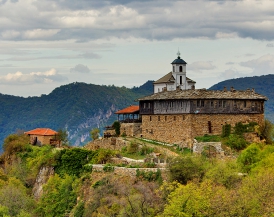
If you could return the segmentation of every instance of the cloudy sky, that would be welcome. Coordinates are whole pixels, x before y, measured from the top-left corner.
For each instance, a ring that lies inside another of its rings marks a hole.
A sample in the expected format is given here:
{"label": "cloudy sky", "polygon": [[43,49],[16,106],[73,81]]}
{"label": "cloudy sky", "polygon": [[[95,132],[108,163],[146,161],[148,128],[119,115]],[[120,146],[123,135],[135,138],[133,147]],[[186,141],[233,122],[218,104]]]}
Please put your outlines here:
{"label": "cloudy sky", "polygon": [[171,71],[171,62],[176,58],[176,54],[179,48],[182,57],[187,63],[187,76],[196,81],[198,88],[208,88],[214,84],[225,79],[268,74],[273,74],[274,70],[274,1],[260,0],[230,0],[191,0],[187,1],[153,0],[114,0],[110,1],[98,0],[0,0],[0,93],[21,96],[39,96],[43,94],[48,94],[56,87],[77,81],[89,83],[132,87],[141,85],[148,80],[156,80]]}

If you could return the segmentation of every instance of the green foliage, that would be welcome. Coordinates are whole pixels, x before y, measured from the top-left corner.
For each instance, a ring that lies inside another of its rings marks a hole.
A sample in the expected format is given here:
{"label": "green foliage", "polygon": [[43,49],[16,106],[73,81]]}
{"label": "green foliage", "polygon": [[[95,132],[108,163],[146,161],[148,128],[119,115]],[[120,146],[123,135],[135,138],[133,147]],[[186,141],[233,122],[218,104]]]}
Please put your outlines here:
{"label": "green foliage", "polygon": [[265,119],[264,126],[263,124],[262,129],[261,136],[265,139],[267,144],[269,144],[273,143],[274,133],[274,126],[269,120]]}
{"label": "green foliage", "polygon": [[90,135],[93,141],[99,138],[99,136],[100,130],[97,128],[95,128],[91,130]]}
{"label": "green foliage", "polygon": [[138,152],[139,148],[139,144],[134,142],[131,142],[127,148],[127,153],[132,154]]}
{"label": "green foliage", "polygon": [[231,125],[230,124],[226,124],[222,126],[222,135],[220,136],[224,137],[228,137],[230,135],[231,131]]}
{"label": "green foliage", "polygon": [[206,159],[199,157],[186,156],[182,157],[177,157],[172,160],[169,164],[168,166],[170,174],[170,177],[172,181],[177,181],[182,184],[186,184],[188,181],[196,179],[197,180],[201,180],[205,172]]}
{"label": "green foliage", "polygon": [[241,167],[244,172],[250,172],[250,171],[261,158],[260,155],[261,150],[259,146],[256,144],[251,144],[249,147],[242,151],[242,152],[238,158],[237,161]]}
{"label": "green foliage", "polygon": [[90,151],[80,148],[74,148],[70,149],[63,149],[59,154],[56,159],[57,163],[55,167],[55,171],[62,177],[66,174],[79,177],[81,173],[82,173],[86,170],[85,165],[90,161],[91,161],[96,154],[96,152]]}
{"label": "green foliage", "polygon": [[115,130],[116,135],[119,136],[120,134],[120,129],[121,125],[119,121],[114,121],[113,125],[112,125]]}
{"label": "green foliage", "polygon": [[8,136],[7,136],[4,141],[3,146],[4,151],[7,156],[26,150],[27,146],[28,146],[29,140],[28,136],[23,134],[24,135],[12,134]]}
{"label": "green foliage", "polygon": [[105,166],[104,164],[103,171],[108,172],[113,172],[114,171],[114,167],[112,165],[108,164],[106,164]]}
{"label": "green foliage", "polygon": [[70,176],[66,175],[63,179],[56,174],[50,178],[43,188],[44,193],[38,205],[37,214],[39,216],[64,216],[65,213],[69,213],[71,209],[75,206],[77,197],[75,191],[73,187],[73,178]]}
{"label": "green foliage", "polygon": [[194,138],[199,142],[220,142],[221,140],[220,136],[216,135],[210,135],[206,134],[203,136],[198,136]]}
{"label": "green foliage", "polygon": [[68,137],[68,133],[66,129],[60,129],[57,131],[58,133],[56,137],[56,139],[60,140],[62,141],[62,145],[69,145]]}
{"label": "green foliage", "polygon": [[141,156],[142,155],[146,155],[151,153],[154,152],[154,148],[146,146],[147,145],[142,145],[142,146],[139,152]]}
{"label": "green foliage", "polygon": [[84,213],[85,208],[84,205],[85,204],[84,201],[82,201],[78,202],[78,203],[74,210],[73,215],[75,217],[82,217]]}
{"label": "green foliage", "polygon": [[162,179],[161,172],[158,168],[157,172],[154,172],[150,171],[146,172],[142,170],[137,169],[136,172],[136,177],[140,180],[145,180],[150,182],[152,181],[156,181],[160,183],[162,182]]}
{"label": "green foliage", "polygon": [[241,181],[243,177],[238,175],[239,168],[235,161],[217,161],[212,165],[206,173],[205,176],[205,178],[212,180],[214,183],[222,185],[229,189],[233,189],[237,187]]}
{"label": "green foliage", "polygon": [[21,211],[25,211],[31,213],[35,205],[35,204],[34,200],[30,197],[29,197],[27,193],[27,189],[19,180],[14,178],[10,178],[6,184],[6,186],[1,188],[0,191],[0,204],[7,208],[2,208],[2,212],[6,212],[8,208],[8,212],[10,216],[14,216],[19,215]]}
{"label": "green foliage", "polygon": [[157,165],[153,162],[147,162],[143,164],[143,167],[146,168],[155,168],[156,166]]}
{"label": "green foliage", "polygon": [[92,163],[103,164],[107,163],[110,159],[112,157],[115,155],[115,151],[107,149],[99,149],[94,157],[93,156]]}
{"label": "green foliage", "polygon": [[225,145],[226,145],[233,149],[240,150],[244,150],[242,149],[246,148],[247,144],[246,140],[241,136],[237,134],[230,134],[228,138],[224,141]]}

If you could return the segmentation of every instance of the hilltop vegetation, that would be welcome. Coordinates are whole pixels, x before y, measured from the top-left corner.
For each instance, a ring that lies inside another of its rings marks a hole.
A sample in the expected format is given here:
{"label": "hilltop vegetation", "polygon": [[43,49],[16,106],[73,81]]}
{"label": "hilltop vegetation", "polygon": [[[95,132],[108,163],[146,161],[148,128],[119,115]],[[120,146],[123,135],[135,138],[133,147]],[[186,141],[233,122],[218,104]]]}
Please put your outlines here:
{"label": "hilltop vegetation", "polygon": [[[0,215],[8,217],[13,216],[21,217],[40,216],[73,216],[77,217],[98,216],[178,216],[248,216],[252,217],[263,216],[273,216],[274,209],[274,144],[248,144],[246,148],[240,152],[233,150],[235,156],[222,159],[208,158],[204,155],[194,155],[189,152],[182,152],[176,148],[177,157],[169,159],[168,172],[164,182],[162,178],[164,174],[159,170],[155,172],[147,172],[136,170],[136,175],[130,177],[126,175],[114,173],[114,166],[126,166],[111,162],[111,158],[126,154],[145,155],[154,152],[159,152],[158,145],[150,145],[138,144],[133,141],[119,151],[114,151],[102,149],[91,151],[84,148],[76,148],[56,149],[50,146],[36,147],[28,144],[28,138],[24,135],[10,135],[5,139],[4,152],[0,158],[1,167],[0,172]],[[34,197],[34,189],[37,183],[36,178],[40,171],[52,168],[54,172],[47,176],[47,180],[43,187],[43,194],[38,197]],[[99,172],[93,170],[93,164],[104,163],[103,171]],[[148,163],[133,166],[136,167],[155,167],[155,164]],[[237,133],[234,128],[233,133]]]}
{"label": "hilltop vegetation", "polygon": [[266,118],[270,120],[272,122],[274,122],[274,89],[273,85],[274,81],[274,75],[270,74],[268,75],[256,76],[252,77],[248,77],[232,79],[226,80],[214,85],[208,89],[215,90],[222,90],[225,86],[229,91],[232,86],[234,89],[241,90],[245,90],[248,88],[251,90],[253,87],[257,93],[267,96],[268,100],[265,104],[265,114]]}
{"label": "hilltop vegetation", "polygon": [[37,128],[50,128],[55,130],[62,129],[66,129],[69,134],[69,140],[72,145],[80,145],[86,143],[89,138],[89,133],[91,129],[97,127],[102,128],[110,124],[117,118],[114,112],[136,102],[133,101],[142,96],[153,93],[153,88],[152,81],[148,81],[143,86],[131,88],[111,86],[104,86],[77,82],[62,86],[57,88],[47,95],[42,95],[39,97],[30,97],[26,98],[0,94],[0,142],[8,135],[17,131],[18,129],[26,131]]}

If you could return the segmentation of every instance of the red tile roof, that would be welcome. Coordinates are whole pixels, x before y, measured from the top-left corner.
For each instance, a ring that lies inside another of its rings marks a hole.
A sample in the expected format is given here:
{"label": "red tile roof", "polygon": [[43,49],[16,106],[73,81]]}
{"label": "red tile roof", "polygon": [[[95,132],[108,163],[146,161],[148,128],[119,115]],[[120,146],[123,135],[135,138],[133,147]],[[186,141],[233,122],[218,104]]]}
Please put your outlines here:
{"label": "red tile roof", "polygon": [[25,134],[30,135],[42,135],[46,136],[45,135],[49,136],[58,134],[59,133],[49,128],[36,128],[36,129],[28,131],[29,132],[25,132]]}
{"label": "red tile roof", "polygon": [[138,113],[139,111],[139,106],[137,105],[132,105],[128,107],[123,109],[116,112],[114,113],[117,114],[127,114]]}

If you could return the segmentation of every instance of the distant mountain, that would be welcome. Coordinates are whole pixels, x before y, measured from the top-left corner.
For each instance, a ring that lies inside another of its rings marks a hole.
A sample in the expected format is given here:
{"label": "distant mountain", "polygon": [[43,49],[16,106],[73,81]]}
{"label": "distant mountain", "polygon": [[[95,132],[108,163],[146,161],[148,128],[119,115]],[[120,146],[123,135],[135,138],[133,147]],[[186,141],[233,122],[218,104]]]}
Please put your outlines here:
{"label": "distant mountain", "polygon": [[265,117],[271,121],[273,124],[274,122],[274,75],[270,74],[268,75],[249,77],[247,77],[234,79],[226,80],[214,85],[210,88],[208,89],[215,90],[221,90],[225,87],[229,90],[232,86],[234,89],[241,90],[245,90],[248,88],[252,89],[253,87],[257,93],[264,95],[268,97],[268,101],[266,101],[265,106]]}
{"label": "distant mountain", "polygon": [[61,86],[53,90],[50,94],[39,97],[30,97],[26,98],[0,94],[0,142],[8,135],[15,132],[20,129],[26,131],[36,128],[51,128],[55,130],[62,129],[68,129],[70,143],[77,146],[86,143],[89,139],[89,133],[91,129],[96,127],[101,128],[112,123],[118,117],[113,113],[131,104],[138,104],[134,100],[140,97],[154,93],[152,81],[148,81],[140,87],[129,88],[121,87],[89,84],[77,82]]}

